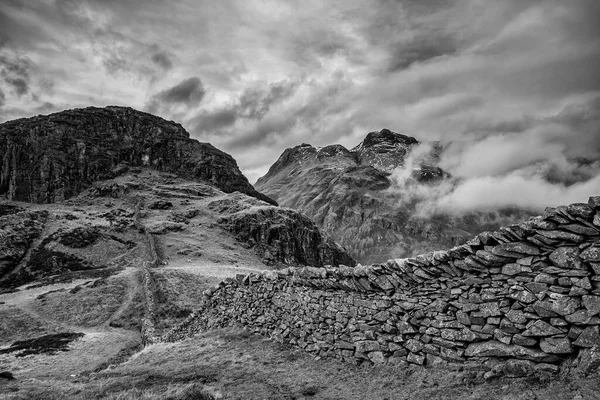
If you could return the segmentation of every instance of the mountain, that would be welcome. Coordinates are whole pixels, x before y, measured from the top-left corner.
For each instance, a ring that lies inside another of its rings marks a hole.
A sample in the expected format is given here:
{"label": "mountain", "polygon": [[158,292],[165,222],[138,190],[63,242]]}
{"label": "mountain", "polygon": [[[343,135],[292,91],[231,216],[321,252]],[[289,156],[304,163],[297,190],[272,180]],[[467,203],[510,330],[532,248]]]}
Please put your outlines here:
{"label": "mountain", "polygon": [[[255,187],[284,206],[293,208],[309,216],[359,261],[366,264],[412,255],[461,243],[469,237],[485,230],[491,230],[527,217],[533,214],[523,210],[506,209],[496,213],[473,212],[458,216],[422,209],[423,204],[414,199],[413,192],[434,190],[441,184],[452,184],[453,178],[437,165],[443,148],[438,142],[422,143],[415,138],[383,129],[368,134],[362,142],[350,150],[338,144],[318,148],[306,143],[286,149],[265,175],[258,180]],[[400,178],[404,181],[401,187],[397,182]]]}
{"label": "mountain", "polygon": [[329,238],[309,219],[293,210],[278,207],[275,202],[252,187],[231,156],[206,143],[195,141],[179,124],[128,108],[108,107],[73,110],[0,124],[0,195],[5,198],[0,203],[0,287],[13,288],[26,283],[108,275],[143,262],[149,247],[137,224],[138,219],[156,239],[159,253],[173,265],[181,264],[192,270],[199,265],[223,265],[225,269],[241,265],[268,268],[290,265],[355,265],[354,260],[338,245]]}
{"label": "mountain", "polygon": [[40,203],[50,203],[70,198],[88,188],[93,182],[114,177],[128,168],[146,166],[161,171],[174,173],[187,179],[207,181],[227,193],[238,191],[276,205],[273,200],[256,191],[241,172],[234,158],[209,144],[192,139],[180,124],[129,108],[111,106],[103,108],[90,107],[65,111],[49,115],[15,120],[0,124],[0,195],[4,195],[10,200]]}

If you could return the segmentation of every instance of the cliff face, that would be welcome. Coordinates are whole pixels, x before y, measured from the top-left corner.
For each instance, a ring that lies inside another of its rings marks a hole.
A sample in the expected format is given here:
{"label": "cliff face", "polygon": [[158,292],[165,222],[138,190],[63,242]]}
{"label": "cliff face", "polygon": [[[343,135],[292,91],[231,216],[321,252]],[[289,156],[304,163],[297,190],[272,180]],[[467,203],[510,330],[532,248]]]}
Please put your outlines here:
{"label": "cliff face", "polygon": [[90,108],[70,110],[49,115],[11,121],[0,124],[0,195],[4,195],[10,200],[44,203],[50,203],[70,198],[88,188],[93,182],[114,177],[126,171],[128,167],[147,166],[160,171],[171,172],[192,180],[208,181],[227,193],[238,191],[276,205],[273,200],[256,191],[240,171],[235,160],[229,155],[208,144],[192,139],[180,124],[128,108],[120,107]]}
{"label": "cliff face", "polygon": [[427,190],[452,178],[436,165],[441,149],[438,143],[429,143],[427,152],[407,163],[408,158],[421,144],[414,138],[385,130],[369,133],[362,142],[350,151],[338,144],[319,148],[304,144],[286,150],[272,166],[266,175],[257,181],[256,188],[279,202],[282,206],[294,208],[309,216],[329,235],[348,250],[351,255],[362,263],[371,263],[392,258],[412,255],[464,242],[469,236],[526,218],[532,214],[521,210],[503,210],[502,214],[473,213],[457,216],[439,213],[428,216],[422,215],[415,202],[405,193],[395,187],[393,173],[396,168],[413,168],[408,173],[412,188]]}

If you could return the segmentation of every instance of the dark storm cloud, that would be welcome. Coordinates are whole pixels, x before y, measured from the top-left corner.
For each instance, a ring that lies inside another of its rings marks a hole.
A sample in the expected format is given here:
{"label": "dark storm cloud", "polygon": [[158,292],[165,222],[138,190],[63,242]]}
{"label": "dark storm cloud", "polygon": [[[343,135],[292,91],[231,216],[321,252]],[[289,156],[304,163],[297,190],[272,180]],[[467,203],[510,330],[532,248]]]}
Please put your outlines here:
{"label": "dark storm cloud", "polygon": [[153,95],[146,107],[147,110],[152,113],[157,111],[162,108],[167,108],[170,106],[175,106],[184,105],[188,107],[195,106],[202,100],[205,95],[206,91],[201,81],[198,77],[191,77],[182,81],[178,84],[170,88]]}
{"label": "dark storm cloud", "polygon": [[173,66],[173,64],[170,58],[168,53],[164,51],[154,53],[151,57],[152,62],[161,67],[162,69],[167,70],[171,69]]}

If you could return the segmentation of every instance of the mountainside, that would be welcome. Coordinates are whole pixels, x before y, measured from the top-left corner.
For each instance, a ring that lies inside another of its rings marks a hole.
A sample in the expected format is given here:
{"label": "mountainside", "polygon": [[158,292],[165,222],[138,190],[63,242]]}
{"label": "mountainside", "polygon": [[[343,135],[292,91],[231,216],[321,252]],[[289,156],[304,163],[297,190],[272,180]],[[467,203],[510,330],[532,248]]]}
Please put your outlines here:
{"label": "mountainside", "polygon": [[278,201],[283,206],[294,208],[309,216],[330,235],[341,244],[361,263],[381,262],[388,259],[412,255],[460,243],[472,235],[523,219],[531,215],[528,211],[508,209],[498,213],[469,213],[458,217],[438,212],[424,213],[410,196],[395,186],[394,173],[402,169],[411,189],[434,189],[438,184],[451,182],[451,177],[436,165],[442,148],[437,142],[424,144],[413,138],[384,129],[378,132],[370,132],[362,142],[350,151],[339,144],[318,148],[305,144],[287,149],[271,167],[266,175],[260,178],[255,185],[257,189]]}
{"label": "mountainside", "polygon": [[208,144],[190,138],[188,133],[180,124],[129,108],[112,106],[103,108],[90,107],[65,111],[49,115],[15,120],[0,124],[0,195],[5,195],[10,200],[44,203],[50,203],[70,198],[80,193],[96,181],[114,177],[134,166],[147,166],[160,171],[171,172],[192,180],[209,181],[228,194],[236,190],[275,205],[273,200],[256,191],[240,171],[235,160],[229,155]]}
{"label": "mountainside", "polygon": [[141,211],[141,220],[146,221],[149,233],[161,236],[159,241],[170,243],[160,248],[165,257],[184,258],[190,263],[245,263],[263,267],[289,265],[354,265],[354,260],[307,218],[295,211],[274,206],[275,202],[252,187],[231,156],[208,144],[191,139],[181,125],[128,108],[108,107],[72,110],[50,115],[12,121],[0,125],[0,195],[6,199],[0,206],[0,287],[9,288],[35,281],[80,276],[98,276],[115,273],[128,266],[141,263],[147,250],[144,237],[136,228],[136,209]]}

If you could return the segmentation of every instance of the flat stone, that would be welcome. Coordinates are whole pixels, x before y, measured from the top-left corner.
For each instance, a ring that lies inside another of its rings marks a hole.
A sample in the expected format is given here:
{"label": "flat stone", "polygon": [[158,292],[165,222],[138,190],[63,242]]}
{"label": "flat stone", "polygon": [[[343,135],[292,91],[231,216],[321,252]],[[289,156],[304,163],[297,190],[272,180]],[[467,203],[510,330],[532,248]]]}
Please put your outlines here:
{"label": "flat stone", "polygon": [[568,241],[572,242],[579,243],[584,241],[584,237],[575,233],[567,232],[559,230],[552,230],[548,231],[542,230],[537,230],[537,233],[540,235],[553,240]]}
{"label": "flat stone", "polygon": [[591,315],[595,315],[600,313],[600,296],[589,295],[586,295],[582,296],[582,302],[584,306],[591,314]]}
{"label": "flat stone", "polygon": [[529,360],[536,362],[553,362],[557,360],[557,357],[552,355],[547,354],[540,350],[533,349],[514,344],[513,345],[509,345],[493,340],[495,341],[490,341],[474,343],[468,345],[465,351],[465,356],[470,357],[506,357]]}
{"label": "flat stone", "polygon": [[523,336],[551,336],[563,333],[561,330],[553,326],[542,320],[537,320],[530,325],[525,332],[522,333]]}
{"label": "flat stone", "polygon": [[534,279],[534,282],[549,284],[554,284],[557,280],[557,278],[551,275],[543,273],[539,273]]}
{"label": "flat stone", "polygon": [[598,326],[591,326],[584,329],[584,330],[573,344],[580,347],[592,347],[600,344],[600,334]]}
{"label": "flat stone", "polygon": [[584,261],[591,262],[600,262],[600,247],[595,246],[591,246],[581,252],[580,256]]}
{"label": "flat stone", "polygon": [[536,345],[537,344],[537,340],[533,338],[529,337],[525,337],[521,335],[515,334],[517,335],[513,335],[512,342],[517,345],[531,347]]}
{"label": "flat stone", "polygon": [[503,318],[505,319],[502,319],[499,325],[499,328],[504,332],[512,334],[521,332],[522,329],[517,326],[512,322],[510,322],[507,318]]}
{"label": "flat stone", "polygon": [[580,269],[584,267],[579,256],[580,252],[579,247],[560,247],[553,251],[549,256],[550,261],[556,266],[560,268],[569,269]]}
{"label": "flat stone", "polygon": [[458,322],[464,325],[471,325],[471,320],[468,314],[462,311],[458,310],[456,313],[456,317]]}
{"label": "flat stone", "polygon": [[531,375],[534,373],[534,363],[528,360],[509,359],[502,367],[502,371],[505,377],[523,377]]}
{"label": "flat stone", "polygon": [[579,234],[585,236],[594,236],[599,234],[599,231],[595,228],[589,226],[578,224],[571,224],[567,225],[563,225],[562,228],[574,233]]}
{"label": "flat stone", "polygon": [[445,329],[441,331],[441,335],[442,339],[453,341],[472,341],[477,339],[479,337],[475,333],[470,330],[465,328],[466,329],[458,330]]}
{"label": "flat stone", "polygon": [[567,337],[561,338],[557,338],[551,337],[549,338],[542,338],[540,341],[540,347],[544,352],[554,354],[568,354],[574,351],[570,341]]}
{"label": "flat stone", "polygon": [[[557,315],[565,316],[574,313],[581,305],[578,299],[567,296],[561,296],[561,297],[547,301],[539,301],[535,302],[533,306],[537,313],[544,317],[553,317]],[[547,313],[543,313],[541,309],[545,309],[556,314]]]}
{"label": "flat stone", "polygon": [[510,259],[508,258],[493,254],[492,252],[484,250],[479,250],[474,254],[477,256],[481,259],[486,263],[486,265],[494,267],[495,266],[500,266],[507,262]]}
{"label": "flat stone", "polygon": [[572,314],[566,316],[565,318],[568,322],[580,325],[585,324],[589,324],[592,319],[594,315],[587,310],[579,310]]}
{"label": "flat stone", "polygon": [[505,332],[499,329],[498,329],[494,331],[494,333],[493,337],[497,340],[501,342],[506,344],[510,344],[512,340],[512,335]]}
{"label": "flat stone", "polygon": [[503,243],[494,247],[492,250],[493,254],[498,256],[510,258],[521,258],[525,255],[539,255],[540,251],[537,247],[525,242],[513,242],[511,243]]}

